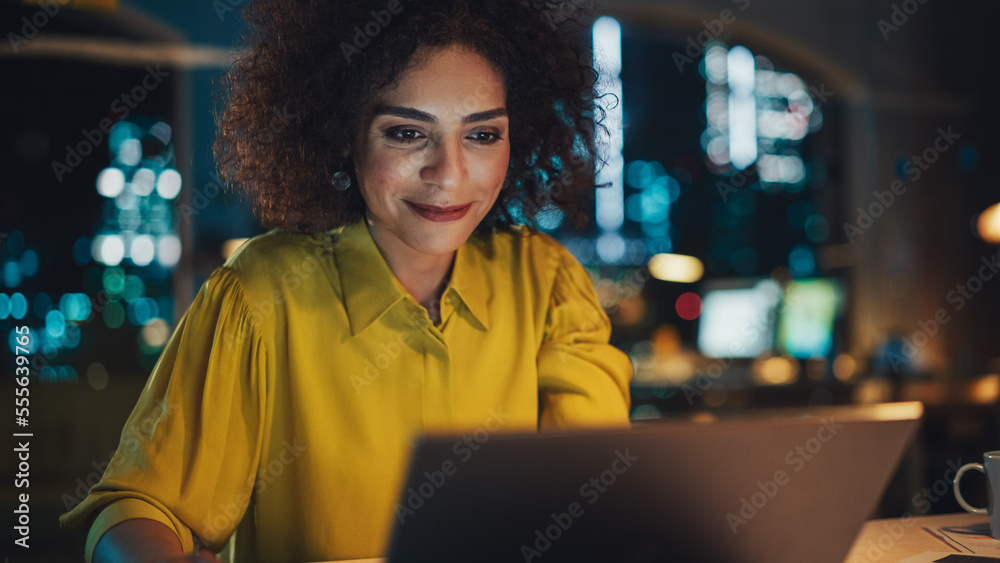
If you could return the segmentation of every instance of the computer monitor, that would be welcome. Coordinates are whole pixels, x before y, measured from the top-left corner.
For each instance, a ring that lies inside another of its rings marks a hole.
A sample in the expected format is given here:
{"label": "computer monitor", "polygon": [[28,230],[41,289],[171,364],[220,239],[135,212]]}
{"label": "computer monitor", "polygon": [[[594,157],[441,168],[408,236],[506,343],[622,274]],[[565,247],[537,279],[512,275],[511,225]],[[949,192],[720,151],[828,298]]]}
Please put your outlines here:
{"label": "computer monitor", "polygon": [[827,279],[795,280],[787,285],[782,300],[778,322],[778,345],[785,353],[796,358],[803,359],[828,357],[832,351],[834,335],[834,324],[841,311],[843,302],[843,291],[837,280]]}
{"label": "computer monitor", "polygon": [[697,340],[698,348],[704,356],[724,358],[753,358],[773,349],[777,318],[777,309],[780,299],[780,286],[771,279],[758,280],[733,280],[715,283],[706,287],[703,296],[702,312],[699,317]]}

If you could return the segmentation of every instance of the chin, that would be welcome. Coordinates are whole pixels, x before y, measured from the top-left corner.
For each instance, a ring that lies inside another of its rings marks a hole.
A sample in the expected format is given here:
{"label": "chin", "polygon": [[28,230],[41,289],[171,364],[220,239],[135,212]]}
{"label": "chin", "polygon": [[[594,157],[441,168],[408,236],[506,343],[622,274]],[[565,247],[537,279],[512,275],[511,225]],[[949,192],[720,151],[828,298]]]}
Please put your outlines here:
{"label": "chin", "polygon": [[439,224],[430,224],[416,232],[411,232],[412,236],[408,238],[413,242],[409,245],[416,250],[428,254],[447,254],[455,251],[464,244],[475,229],[475,225],[462,225],[446,226]]}

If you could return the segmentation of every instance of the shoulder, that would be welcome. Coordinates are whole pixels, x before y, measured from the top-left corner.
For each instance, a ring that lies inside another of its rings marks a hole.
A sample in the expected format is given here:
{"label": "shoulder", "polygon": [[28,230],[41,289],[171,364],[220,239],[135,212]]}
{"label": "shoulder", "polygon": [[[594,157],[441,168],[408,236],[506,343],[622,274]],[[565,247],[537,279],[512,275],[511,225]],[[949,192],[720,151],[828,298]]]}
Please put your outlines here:
{"label": "shoulder", "polygon": [[301,233],[275,229],[250,238],[228,257],[222,267],[238,279],[243,286],[250,290],[265,290],[280,284],[282,280],[305,273],[310,274],[320,267],[321,262],[330,258],[333,237],[328,233]]}
{"label": "shoulder", "polygon": [[497,279],[519,280],[531,287],[538,295],[549,295],[566,284],[578,286],[585,291],[593,291],[593,277],[566,247],[552,236],[527,226],[516,226],[504,231],[495,231],[488,235],[475,235],[474,246],[479,250],[484,270],[490,272],[490,277]]}
{"label": "shoulder", "polygon": [[506,257],[511,260],[535,264],[544,263],[555,266],[562,265],[568,261],[576,262],[575,258],[564,245],[553,237],[532,227],[524,225],[515,225],[506,230],[496,230],[489,234],[475,234],[471,240],[475,246],[485,253],[500,258]]}

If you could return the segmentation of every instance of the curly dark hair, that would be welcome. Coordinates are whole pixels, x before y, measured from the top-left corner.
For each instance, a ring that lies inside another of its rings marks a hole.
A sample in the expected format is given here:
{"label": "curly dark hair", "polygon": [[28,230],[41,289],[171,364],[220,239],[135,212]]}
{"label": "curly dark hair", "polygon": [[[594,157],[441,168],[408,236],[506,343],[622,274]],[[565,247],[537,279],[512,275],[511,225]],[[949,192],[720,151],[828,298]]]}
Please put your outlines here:
{"label": "curly dark hair", "polygon": [[510,164],[500,196],[476,230],[507,229],[515,223],[535,224],[538,211],[555,205],[578,230],[585,225],[595,190],[595,162],[598,158],[595,137],[602,113],[594,106],[596,74],[590,64],[590,52],[580,47],[581,17],[592,15],[581,0],[391,0],[360,1],[292,0],[253,0],[243,12],[250,27],[252,50],[233,65],[221,82],[229,101],[218,116],[219,132],[213,147],[221,179],[231,188],[248,196],[263,226],[310,232],[332,229],[361,219],[366,205],[357,189],[338,191],[331,186],[332,175],[346,170],[356,186],[352,161],[356,132],[370,117],[376,92],[393,83],[408,68],[418,47],[464,46],[472,49],[494,66],[505,80],[511,144]]}

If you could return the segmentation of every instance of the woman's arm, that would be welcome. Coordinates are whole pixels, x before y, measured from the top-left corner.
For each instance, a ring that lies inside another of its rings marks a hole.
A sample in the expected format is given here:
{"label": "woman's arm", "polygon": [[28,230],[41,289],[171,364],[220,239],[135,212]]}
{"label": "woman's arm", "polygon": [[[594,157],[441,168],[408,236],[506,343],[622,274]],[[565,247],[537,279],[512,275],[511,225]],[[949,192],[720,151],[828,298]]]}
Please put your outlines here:
{"label": "woman's arm", "polygon": [[123,521],[109,529],[100,539],[94,551],[93,563],[154,563],[177,562],[222,563],[207,550],[185,556],[179,538],[168,526],[154,520],[142,518],[136,518]]}

